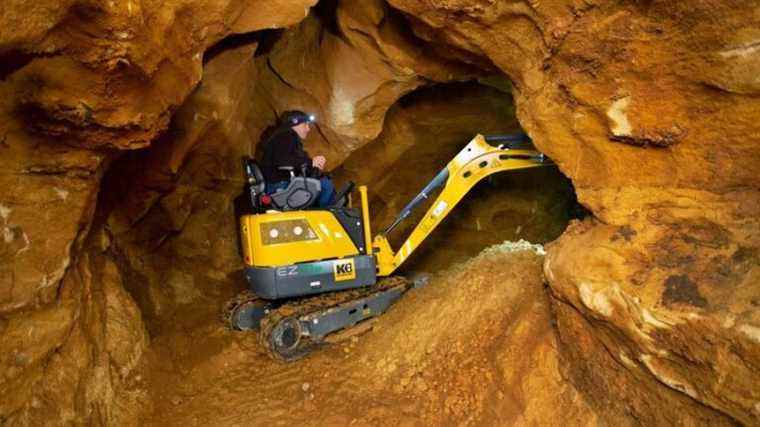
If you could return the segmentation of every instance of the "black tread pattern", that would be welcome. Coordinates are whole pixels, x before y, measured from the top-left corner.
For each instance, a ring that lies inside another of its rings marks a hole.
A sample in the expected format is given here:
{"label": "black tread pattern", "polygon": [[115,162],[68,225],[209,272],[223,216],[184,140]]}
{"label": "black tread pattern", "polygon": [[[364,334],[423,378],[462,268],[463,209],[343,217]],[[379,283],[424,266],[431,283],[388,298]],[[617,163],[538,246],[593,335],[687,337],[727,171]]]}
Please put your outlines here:
{"label": "black tread pattern", "polygon": [[276,349],[272,337],[272,332],[277,324],[289,318],[299,319],[320,312],[329,310],[337,306],[397,287],[411,288],[412,283],[400,276],[393,276],[381,280],[372,286],[350,290],[328,293],[313,297],[302,298],[285,303],[270,312],[261,322],[261,328],[259,332],[259,341],[273,359],[285,362],[290,362],[300,359],[312,351],[319,343],[312,340],[307,337],[302,337],[298,348],[285,354],[280,354]]}

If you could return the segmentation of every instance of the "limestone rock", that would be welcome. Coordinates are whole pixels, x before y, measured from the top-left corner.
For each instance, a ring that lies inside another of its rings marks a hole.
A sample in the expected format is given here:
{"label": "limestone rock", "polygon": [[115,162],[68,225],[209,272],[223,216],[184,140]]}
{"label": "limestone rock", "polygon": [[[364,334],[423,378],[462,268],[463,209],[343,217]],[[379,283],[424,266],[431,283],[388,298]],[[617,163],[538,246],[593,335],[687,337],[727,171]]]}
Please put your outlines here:
{"label": "limestone rock", "polygon": [[[320,8],[298,26],[286,31],[269,48],[270,40],[240,38],[218,46],[218,53],[207,59],[202,83],[174,116],[170,131],[148,150],[123,157],[113,166],[106,183],[112,204],[109,226],[116,234],[116,242],[131,270],[149,284],[131,287],[151,324],[161,324],[154,319],[170,316],[179,306],[196,303],[217,293],[199,284],[239,278],[241,266],[237,249],[237,225],[232,209],[234,200],[242,191],[241,155],[256,154],[264,129],[276,122],[274,112],[301,107],[318,115],[318,128],[305,143],[312,154],[326,154],[333,168],[357,145],[373,139],[383,126],[386,111],[400,96],[431,79],[443,81],[466,76],[477,71],[468,66],[439,58],[401,36],[398,17],[386,16],[387,8],[382,2],[346,3],[328,11],[335,14],[337,29],[331,27],[331,21]],[[337,110],[357,108],[356,117],[341,117]],[[474,118],[471,114],[456,121],[463,124]],[[229,284],[224,284],[222,292],[231,291]]]}
{"label": "limestone rock", "polygon": [[[257,42],[244,42],[239,46],[223,51],[206,63],[204,81],[175,115],[170,138],[138,155],[124,158],[117,163],[106,184],[112,194],[112,214],[109,219],[110,228],[116,232],[115,244],[123,255],[124,265],[134,274],[142,278],[143,283],[130,287],[153,327],[160,327],[159,317],[164,320],[180,306],[198,302],[208,294],[208,289],[200,284],[208,280],[223,280],[241,268],[237,246],[237,226],[232,199],[241,194],[243,183],[240,160],[248,151],[255,130],[245,125],[255,126],[256,121],[250,100],[255,87],[256,71],[252,58]],[[139,163],[145,165],[141,171],[138,167]],[[235,290],[225,286],[230,293]]]}
{"label": "limestone rock", "polygon": [[[405,411],[427,426],[451,423],[463,425],[502,424],[568,425],[596,425],[613,420],[607,411],[596,412],[576,389],[562,377],[556,337],[551,326],[550,302],[541,282],[532,274],[540,271],[541,258],[530,251],[503,253],[495,247],[465,263],[444,271],[423,288],[410,291],[402,304],[384,315],[384,325],[362,342],[364,356],[361,362],[367,366],[353,375],[363,375],[364,381],[388,394],[387,388],[394,387],[394,393],[389,396],[401,395],[410,401],[413,409]],[[614,420],[619,426],[632,422],[631,418],[621,417]]]}
{"label": "limestone rock", "polygon": [[[751,367],[760,356],[755,324],[760,320],[755,287],[760,273],[757,249],[747,237],[747,227],[736,220],[714,221],[700,220],[699,216],[675,219],[662,206],[654,209],[661,221],[657,226],[641,221],[624,226],[576,224],[550,249],[544,268],[557,301],[558,328],[565,345],[568,364],[580,369],[568,375],[595,395],[615,395],[609,405],[634,407],[653,422],[675,422],[693,416],[697,422],[718,422],[703,409],[687,410],[693,399],[746,424],[753,424],[758,415],[754,406],[758,400],[757,375]],[[650,409],[660,406],[644,397],[654,393],[671,408],[684,408],[673,412]],[[696,198],[706,201],[717,197],[703,194]],[[751,216],[759,214],[758,205],[754,205]],[[731,224],[729,230],[718,224]],[[693,210],[702,210],[702,203]]]}
{"label": "limestone rock", "polygon": [[121,275],[111,267],[92,266],[87,254],[101,253],[109,244],[107,237],[89,236],[90,232],[102,233],[102,217],[92,231],[97,202],[113,195],[101,195],[101,178],[121,150],[147,147],[168,126],[170,118],[201,78],[204,51],[230,34],[291,25],[303,18],[315,1],[180,2],[157,3],[148,1],[30,2],[9,0],[0,11],[0,185],[5,189],[0,196],[0,340],[8,351],[0,363],[6,375],[0,380],[0,422],[36,424],[54,419],[66,423],[115,423],[132,418],[136,410],[133,400],[140,392],[122,394],[129,386],[130,376],[147,345],[142,319],[129,294],[122,289]]}
{"label": "limestone rock", "polygon": [[[460,80],[483,74],[483,72],[460,61],[440,57],[421,40],[407,35],[404,29],[405,21],[381,0],[358,2],[339,2],[336,10],[325,10],[326,18],[316,14],[307,18],[296,28],[285,33],[267,57],[260,59],[261,79],[256,94],[276,112],[298,108],[315,113],[318,120],[318,132],[313,132],[305,146],[313,153],[326,155],[330,162],[328,169],[337,166],[349,153],[378,136],[382,129],[386,112],[401,96],[427,83]],[[269,124],[274,121],[270,115]]]}
{"label": "limestone rock", "polygon": [[[558,1],[542,2],[431,2],[415,0],[390,0],[391,4],[407,14],[420,34],[493,61],[514,81],[519,120],[541,150],[550,156],[573,181],[581,202],[600,220],[575,227],[550,248],[545,270],[556,301],[563,352],[568,355],[570,376],[590,396],[622,395],[615,405],[653,422],[670,422],[692,416],[696,422],[734,420],[749,424],[757,424],[757,373],[745,368],[758,364],[757,344],[751,332],[757,328],[756,252],[760,246],[757,217],[760,150],[755,142],[760,126],[756,84],[758,5],[742,2],[630,3]],[[605,348],[604,356],[590,362],[583,355]],[[629,372],[613,387],[622,365]],[[682,411],[694,400],[704,405]],[[608,352],[618,362],[602,361]]]}
{"label": "limestone rock", "polygon": [[2,335],[3,348],[8,350],[1,364],[6,374],[0,383],[0,389],[5,398],[0,404],[0,417],[12,424],[44,424],[53,419],[63,422],[81,422],[94,419],[117,422],[133,420],[145,407],[144,392],[134,388],[132,376],[143,353],[147,350],[148,339],[139,310],[130,296],[124,291],[119,271],[114,263],[101,255],[94,258],[83,256],[64,278],[59,302],[31,312],[16,313],[10,317]]}
{"label": "limestone rock", "polygon": [[[208,48],[229,34],[292,25],[304,17],[315,0],[269,2],[263,1],[231,2],[171,2],[157,6],[146,1],[131,0],[123,2],[107,1],[58,5],[43,3],[36,6],[41,15],[30,19],[30,27],[19,34],[7,34],[7,38],[0,40],[0,52],[18,52],[32,57],[27,64],[22,61],[13,93],[27,126],[40,134],[50,136],[68,144],[87,147],[137,148],[146,146],[168,125],[171,115],[201,78],[203,53]],[[19,1],[12,1],[10,8],[5,9],[0,24],[6,31],[24,25],[28,12]],[[266,13],[258,13],[263,4]]]}
{"label": "limestone rock", "polygon": [[[339,183],[351,180],[358,185],[368,185],[371,223],[378,232],[391,224],[407,203],[478,133],[487,134],[515,133],[521,131],[516,120],[511,96],[490,86],[471,82],[443,84],[420,90],[405,96],[388,111],[383,131],[378,138],[352,153],[333,175]],[[572,191],[566,179],[553,167],[495,175],[478,185],[435,231],[402,268],[411,271],[434,271],[456,260],[462,261],[477,254],[486,246],[509,239],[516,240],[523,238],[537,242],[545,242],[557,238],[567,223]],[[394,248],[398,248],[424,215],[433,199],[422,205],[389,236]]]}
{"label": "limestone rock", "polygon": [[13,82],[12,78],[7,84],[0,84],[0,141],[0,185],[6,189],[0,196],[0,226],[4,235],[0,246],[0,314],[30,307],[36,303],[48,304],[55,299],[58,284],[63,277],[86,233],[94,207],[103,163],[106,158],[104,154],[79,150],[57,145],[41,138],[29,137],[13,117],[12,96],[8,89]]}

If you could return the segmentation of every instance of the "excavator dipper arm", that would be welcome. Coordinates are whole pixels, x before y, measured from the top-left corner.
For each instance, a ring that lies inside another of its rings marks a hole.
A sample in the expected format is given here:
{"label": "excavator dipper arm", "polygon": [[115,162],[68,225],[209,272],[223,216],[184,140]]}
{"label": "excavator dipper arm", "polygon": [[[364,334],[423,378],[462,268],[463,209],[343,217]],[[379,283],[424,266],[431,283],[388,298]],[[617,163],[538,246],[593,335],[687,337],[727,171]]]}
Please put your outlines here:
{"label": "excavator dipper arm", "polygon": [[[477,135],[425,187],[399,214],[390,226],[375,238],[372,247],[377,259],[378,276],[387,276],[393,273],[443,220],[477,182],[493,174],[504,171],[544,166],[553,164],[549,159],[529,145],[526,137],[522,135],[511,135],[489,136]],[[412,211],[430,197],[437,189],[443,187],[423,218],[416,226],[397,252],[393,251],[387,238],[388,234],[400,223],[410,215]],[[488,143],[502,143],[496,147]]]}

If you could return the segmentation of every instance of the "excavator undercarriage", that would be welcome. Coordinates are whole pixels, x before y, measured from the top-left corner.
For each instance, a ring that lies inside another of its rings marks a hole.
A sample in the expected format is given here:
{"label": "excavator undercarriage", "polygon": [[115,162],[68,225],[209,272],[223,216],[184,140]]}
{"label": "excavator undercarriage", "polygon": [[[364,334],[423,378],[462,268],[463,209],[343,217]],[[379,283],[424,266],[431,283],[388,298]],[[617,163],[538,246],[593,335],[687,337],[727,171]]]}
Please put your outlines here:
{"label": "excavator undercarriage", "polygon": [[231,303],[226,307],[223,319],[232,330],[259,330],[259,341],[273,359],[289,362],[296,360],[307,354],[323,342],[328,335],[343,329],[348,328],[383,313],[405,292],[412,287],[412,283],[400,276],[381,279],[376,285],[339,292],[327,293],[313,297],[295,299],[282,303],[269,303],[248,292],[242,293],[243,297]]}

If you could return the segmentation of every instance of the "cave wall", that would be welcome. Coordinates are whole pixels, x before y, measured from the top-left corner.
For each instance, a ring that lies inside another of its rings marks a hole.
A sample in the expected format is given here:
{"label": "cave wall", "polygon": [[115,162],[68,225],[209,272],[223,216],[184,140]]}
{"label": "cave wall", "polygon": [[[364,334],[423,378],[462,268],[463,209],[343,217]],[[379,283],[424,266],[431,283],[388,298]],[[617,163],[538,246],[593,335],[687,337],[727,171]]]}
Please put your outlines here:
{"label": "cave wall", "polygon": [[152,334],[160,334],[162,328],[180,327],[172,320],[188,312],[218,307],[219,297],[241,289],[244,283],[235,239],[237,232],[233,201],[243,191],[240,156],[256,154],[261,138],[282,111],[297,108],[316,113],[319,122],[304,144],[311,155],[326,154],[333,169],[354,149],[374,139],[383,127],[386,112],[402,95],[434,80],[464,79],[483,72],[467,64],[449,61],[424,52],[409,35],[401,37],[399,16],[388,17],[389,9],[382,1],[320,5],[299,24],[283,32],[226,41],[211,49],[218,53],[204,63],[204,79],[173,116],[167,132],[159,137],[150,148],[125,155],[113,165],[105,182],[109,226],[123,268],[131,278],[128,287],[143,310]]}
{"label": "cave wall", "polygon": [[[391,107],[385,118],[383,131],[375,140],[354,151],[332,175],[339,187],[348,180],[368,187],[371,223],[375,233],[385,229],[426,184],[477,134],[505,134],[522,132],[516,117],[509,81],[496,75],[474,81],[439,84],[419,89],[403,97]],[[532,242],[542,243],[556,239],[566,227],[573,199],[571,186],[555,167],[546,167],[512,172],[493,176],[475,187],[403,265],[401,271],[424,271],[433,273],[456,262],[461,262],[476,255],[484,248],[504,241],[525,239]],[[388,236],[393,248],[400,248],[435,198],[431,198],[420,206]]]}
{"label": "cave wall", "polygon": [[139,411],[139,399],[116,398],[128,388],[129,376],[147,343],[143,321],[130,295],[122,287],[123,278],[112,251],[95,250],[94,237],[106,249],[110,244],[109,234],[92,225],[103,174],[121,151],[148,146],[167,126],[171,116],[201,78],[204,50],[229,34],[290,25],[303,18],[314,1],[258,2],[195,1],[157,2],[132,0],[127,2],[95,1],[35,2],[32,9],[27,1],[5,2],[0,17],[0,151],[0,185],[5,189],[0,196],[3,236],[0,252],[0,363],[0,423],[39,424],[55,419],[61,422],[118,422]]}
{"label": "cave wall", "polygon": [[[228,276],[240,270],[236,236],[237,226],[232,200],[243,191],[241,158],[248,154],[249,142],[259,137],[251,127],[257,124],[251,102],[258,71],[251,59],[259,44],[253,39],[221,51],[204,65],[204,79],[175,114],[167,133],[148,149],[126,155],[115,163],[105,181],[104,190],[107,194],[108,224],[123,270],[132,277],[127,288],[135,297],[146,316],[152,334],[160,333],[160,329],[180,327],[174,316],[187,317],[188,306],[216,308],[219,292],[235,292],[239,287],[229,287]],[[242,277],[234,276],[235,280],[242,286]]]}
{"label": "cave wall", "polygon": [[263,123],[273,124],[279,112],[295,108],[313,112],[317,118],[317,128],[305,142],[306,149],[313,155],[322,154],[328,158],[327,168],[332,169],[339,165],[350,153],[377,137],[382,130],[387,111],[399,98],[419,87],[436,82],[465,80],[486,74],[489,69],[478,68],[454,58],[439,55],[434,49],[409,31],[403,17],[381,0],[357,2],[325,2],[299,25],[284,33],[267,56],[258,59],[260,72],[254,103],[264,107],[256,107],[259,112],[270,110]]}
{"label": "cave wall", "polygon": [[757,299],[760,181],[758,74],[760,63],[757,47],[760,6],[742,1],[651,2],[576,1],[506,2],[390,0],[392,5],[408,13],[417,35],[489,58],[514,81],[519,120],[541,150],[548,154],[573,181],[581,202],[592,210],[594,218],[574,226],[550,247],[544,270],[552,290],[568,376],[590,395],[615,397],[598,400],[600,409],[608,405],[633,414],[645,423],[716,422],[723,417],[750,424],[758,422],[758,326]]}
{"label": "cave wall", "polygon": [[[277,113],[296,105],[318,113],[321,125],[306,144],[313,154],[327,154],[330,168],[381,133],[388,108],[403,95],[426,83],[467,79],[500,69],[513,81],[519,123],[572,181],[594,218],[575,224],[550,249],[543,268],[551,289],[563,372],[600,412],[632,414],[643,423],[758,423],[760,348],[757,287],[760,254],[759,137],[760,5],[735,0],[694,2],[569,0],[503,2],[398,0],[338,3],[334,23],[312,15],[282,35],[267,55],[243,61],[256,48],[255,41],[209,60],[207,79],[182,108],[204,73],[203,52],[228,35],[297,24],[315,1],[126,1],[79,1],[37,2],[31,14],[26,1],[10,0],[0,16],[0,174],[3,239],[0,251],[0,390],[0,422],[35,423],[45,420],[119,422],[144,404],[132,391],[135,362],[148,346],[144,317],[171,316],[179,303],[202,299],[235,265],[234,242],[217,237],[234,229],[227,208],[237,186],[237,161]],[[102,205],[103,220],[95,221],[97,199],[110,201]]]}

